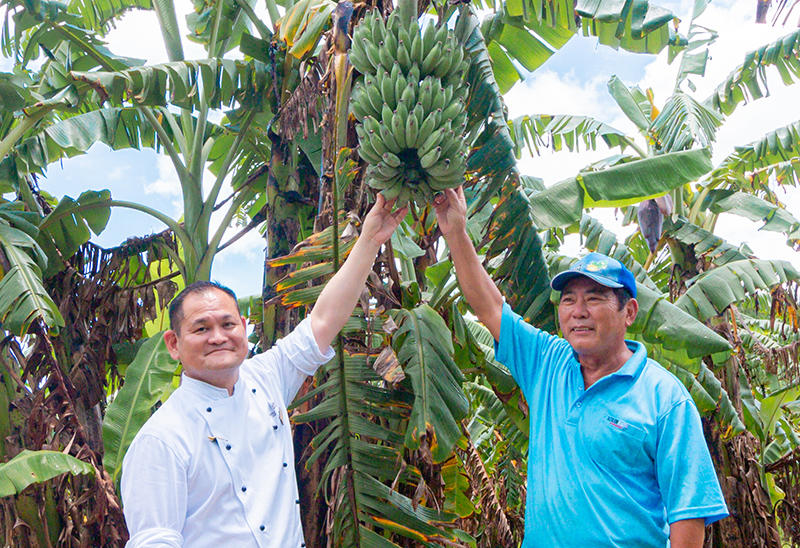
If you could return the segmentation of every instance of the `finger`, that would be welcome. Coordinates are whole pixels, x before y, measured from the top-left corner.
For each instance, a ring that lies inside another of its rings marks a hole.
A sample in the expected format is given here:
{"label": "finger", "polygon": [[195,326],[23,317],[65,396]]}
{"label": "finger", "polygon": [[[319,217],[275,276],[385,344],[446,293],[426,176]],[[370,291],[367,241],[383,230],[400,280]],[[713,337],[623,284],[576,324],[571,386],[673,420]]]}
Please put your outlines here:
{"label": "finger", "polygon": [[380,193],[376,194],[376,198],[374,206],[376,208],[383,208],[386,201],[384,196]]}
{"label": "finger", "polygon": [[433,203],[434,207],[437,207],[442,204],[446,201],[446,197],[444,193],[442,192],[437,192],[435,196],[434,195]]}
{"label": "finger", "polygon": [[406,215],[410,206],[406,205],[392,213],[392,216],[394,220],[398,225]]}

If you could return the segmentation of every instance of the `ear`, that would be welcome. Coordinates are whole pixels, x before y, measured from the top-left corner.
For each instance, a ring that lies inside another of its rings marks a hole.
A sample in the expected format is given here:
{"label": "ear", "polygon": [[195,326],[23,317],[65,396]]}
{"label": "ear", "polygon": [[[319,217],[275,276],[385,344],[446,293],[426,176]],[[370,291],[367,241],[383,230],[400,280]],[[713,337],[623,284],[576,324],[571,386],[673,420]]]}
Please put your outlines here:
{"label": "ear", "polygon": [[638,302],[634,297],[627,302],[625,306],[626,322],[626,327],[630,327],[634,322],[638,313],[639,307]]}
{"label": "ear", "polygon": [[178,350],[178,337],[177,333],[173,330],[169,330],[164,333],[163,337],[165,344],[171,356],[175,360],[180,360]]}
{"label": "ear", "polygon": [[247,321],[245,317],[244,316],[240,316],[240,317],[242,324],[242,325],[246,332],[247,326]]}

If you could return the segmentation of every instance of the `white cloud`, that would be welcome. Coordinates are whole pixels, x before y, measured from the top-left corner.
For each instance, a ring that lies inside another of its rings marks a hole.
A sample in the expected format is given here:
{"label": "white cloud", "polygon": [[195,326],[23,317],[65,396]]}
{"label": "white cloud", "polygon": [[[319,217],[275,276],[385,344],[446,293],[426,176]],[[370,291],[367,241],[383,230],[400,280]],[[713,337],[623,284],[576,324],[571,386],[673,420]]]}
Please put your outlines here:
{"label": "white cloud", "polygon": [[[150,64],[168,62],[168,57],[155,11],[147,10],[131,10],[123,16],[114,29],[108,34],[107,39],[113,52],[117,55],[146,60]],[[185,59],[202,59],[208,57],[202,45],[190,41],[184,37],[189,33],[186,25],[185,16],[193,11],[192,3],[188,0],[179,0],[174,3],[184,51]]]}
{"label": "white cloud", "polygon": [[164,196],[165,200],[171,207],[171,211],[164,212],[170,214],[175,218],[182,216],[183,212],[181,184],[170,158],[160,153],[156,158],[158,173],[158,178],[154,181],[148,183],[143,186],[143,190],[146,195]]}

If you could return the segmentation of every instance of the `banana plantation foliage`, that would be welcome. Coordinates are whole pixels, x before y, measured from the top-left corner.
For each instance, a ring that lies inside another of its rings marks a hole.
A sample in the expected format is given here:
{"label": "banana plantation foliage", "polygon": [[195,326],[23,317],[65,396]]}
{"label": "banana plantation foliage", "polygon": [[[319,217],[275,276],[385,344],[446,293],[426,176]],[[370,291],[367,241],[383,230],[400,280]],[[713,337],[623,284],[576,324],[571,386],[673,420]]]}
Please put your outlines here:
{"label": "banana plantation foliage", "polygon": [[[705,433],[732,516],[708,529],[706,547],[800,546],[800,396],[797,268],[715,235],[719,214],[739,215],[785,235],[788,246],[800,251],[800,220],[780,202],[781,187],[797,187],[800,174],[800,119],[763,135],[744,135],[731,155],[712,165],[715,136],[730,114],[767,94],[767,85],[795,85],[800,79],[800,31],[791,32],[749,54],[709,97],[698,97],[692,82],[702,78],[715,31],[694,23],[707,4],[696,0],[686,35],[675,33],[677,15],[646,0],[597,1],[580,0],[418,1],[417,10],[395,11],[391,1],[267,0],[265,16],[252,0],[195,1],[192,13],[178,13],[172,0],[2,0],[5,16],[0,46],[14,68],[0,77],[0,543],[17,547],[123,546],[128,537],[117,492],[122,458],[136,431],[176,386],[181,367],[170,359],[159,332],[168,302],[183,285],[210,277],[214,256],[248,231],[259,230],[266,240],[263,293],[240,298],[240,308],[254,326],[253,351],[266,348],[300,321],[359,236],[360,221],[379,190],[415,202],[403,224],[378,257],[362,299],[335,345],[336,355],[302,390],[291,408],[305,536],[309,546],[517,546],[523,534],[528,407],[508,371],[494,360],[492,336],[468,314],[428,201],[434,191],[466,181],[470,234],[492,276],[515,310],[541,329],[558,332],[549,279],[576,259],[561,251],[567,234],[580,234],[584,248],[617,257],[636,274],[641,311],[628,333],[687,386],[703,416]],[[666,49],[679,70],[672,95],[663,98],[610,77],[608,92],[639,133],[631,136],[591,117],[536,112],[509,120],[502,96],[571,40],[594,40],[605,46],[649,55]],[[181,184],[183,209],[179,219],[141,203],[116,200],[106,189],[88,188],[78,196],[55,199],[40,178],[63,159],[86,153],[97,142],[118,149],[149,147],[168,157]],[[103,37],[128,10],[155,10],[169,62],[151,65],[113,54]],[[572,177],[548,186],[516,164],[523,153],[608,149],[607,159],[577,169]],[[117,208],[133,209],[167,225],[162,234],[133,234],[120,246],[106,250],[93,243]],[[591,215],[592,208],[617,208],[641,229],[623,241]],[[177,20],[185,15],[192,40],[204,45],[207,58],[186,60]]]}

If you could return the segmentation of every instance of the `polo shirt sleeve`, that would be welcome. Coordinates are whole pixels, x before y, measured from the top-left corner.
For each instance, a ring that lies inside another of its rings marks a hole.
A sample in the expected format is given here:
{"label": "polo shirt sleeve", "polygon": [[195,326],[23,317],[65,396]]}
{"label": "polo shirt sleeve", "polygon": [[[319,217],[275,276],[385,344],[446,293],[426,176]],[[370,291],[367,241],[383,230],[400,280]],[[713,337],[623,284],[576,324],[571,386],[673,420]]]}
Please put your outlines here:
{"label": "polo shirt sleeve", "polygon": [[319,366],[329,361],[336,354],[331,346],[323,350],[318,347],[311,326],[311,317],[306,317],[297,327],[284,337],[278,340],[270,349],[254,358],[255,362],[259,365],[260,373],[271,377],[279,382],[284,400],[284,405],[288,406],[307,377],[314,374]]}
{"label": "polo shirt sleeve", "polygon": [[525,322],[522,317],[513,312],[509,304],[504,301],[502,311],[499,341],[495,342],[495,356],[497,361],[508,367],[511,373],[527,398],[528,388],[534,383],[534,377],[541,372],[542,366],[550,354],[553,346],[560,339]]}
{"label": "polo shirt sleeve", "polygon": [[705,526],[729,515],[703,433],[700,417],[695,405],[689,398],[676,404],[659,419],[657,427],[656,470],[657,479],[667,514],[668,523],[687,519],[704,518]]}
{"label": "polo shirt sleeve", "polygon": [[130,535],[126,548],[183,548],[183,539],[181,533],[185,520],[188,494],[186,466],[164,442],[150,435],[136,437],[124,457],[121,481],[121,492],[125,519]]}

